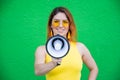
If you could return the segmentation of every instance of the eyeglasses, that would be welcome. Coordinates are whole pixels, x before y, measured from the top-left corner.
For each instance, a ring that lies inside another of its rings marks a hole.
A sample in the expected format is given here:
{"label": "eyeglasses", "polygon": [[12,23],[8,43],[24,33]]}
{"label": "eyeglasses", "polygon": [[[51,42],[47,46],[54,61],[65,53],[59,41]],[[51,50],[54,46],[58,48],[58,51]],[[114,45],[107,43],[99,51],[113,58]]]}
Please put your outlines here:
{"label": "eyeglasses", "polygon": [[[58,28],[60,24],[60,20],[56,20],[56,19],[52,21],[52,26],[56,28],[57,26]],[[62,20],[62,23],[63,27],[67,28],[69,25],[69,21],[67,20]]]}

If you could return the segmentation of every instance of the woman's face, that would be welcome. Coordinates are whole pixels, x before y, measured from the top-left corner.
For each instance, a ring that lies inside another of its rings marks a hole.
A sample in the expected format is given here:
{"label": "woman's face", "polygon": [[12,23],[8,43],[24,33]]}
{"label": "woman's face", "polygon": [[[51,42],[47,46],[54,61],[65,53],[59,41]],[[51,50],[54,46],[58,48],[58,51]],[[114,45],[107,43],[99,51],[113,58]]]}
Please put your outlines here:
{"label": "woman's face", "polygon": [[61,12],[57,13],[54,17],[53,16],[52,23],[51,27],[55,36],[56,35],[58,34],[62,36],[66,37],[66,35],[69,29],[69,22],[65,14]]}

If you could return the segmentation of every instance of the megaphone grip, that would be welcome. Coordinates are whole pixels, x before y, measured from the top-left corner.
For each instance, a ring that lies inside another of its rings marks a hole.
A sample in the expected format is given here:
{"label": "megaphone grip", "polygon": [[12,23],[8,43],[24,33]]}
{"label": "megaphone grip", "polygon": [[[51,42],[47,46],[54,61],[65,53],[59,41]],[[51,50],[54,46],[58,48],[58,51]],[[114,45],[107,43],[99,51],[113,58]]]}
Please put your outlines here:
{"label": "megaphone grip", "polygon": [[60,64],[60,62],[58,62],[52,61],[55,66],[59,66]]}
{"label": "megaphone grip", "polygon": [[57,66],[58,66],[62,63],[57,62]]}

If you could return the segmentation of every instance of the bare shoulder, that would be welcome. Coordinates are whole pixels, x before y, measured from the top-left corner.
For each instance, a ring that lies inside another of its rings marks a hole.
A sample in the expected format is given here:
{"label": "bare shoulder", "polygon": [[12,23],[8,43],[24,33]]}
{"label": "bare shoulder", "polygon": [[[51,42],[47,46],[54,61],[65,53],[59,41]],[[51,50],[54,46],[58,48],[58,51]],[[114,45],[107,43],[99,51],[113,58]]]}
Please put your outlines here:
{"label": "bare shoulder", "polygon": [[45,46],[38,46],[35,53],[35,64],[38,64],[46,62],[45,61],[45,57],[46,53]]}
{"label": "bare shoulder", "polygon": [[36,50],[36,54],[40,54],[40,53],[44,54],[46,52],[44,44],[43,46],[38,46]]}
{"label": "bare shoulder", "polygon": [[38,45],[37,50],[41,50],[45,49],[45,48],[44,44],[43,46],[39,46]]}
{"label": "bare shoulder", "polygon": [[77,46],[79,47],[83,47],[85,45],[81,42],[77,42]]}
{"label": "bare shoulder", "polygon": [[88,50],[86,46],[84,46],[86,45],[80,42],[77,42],[77,46],[78,50],[81,54],[83,56],[86,50]]}

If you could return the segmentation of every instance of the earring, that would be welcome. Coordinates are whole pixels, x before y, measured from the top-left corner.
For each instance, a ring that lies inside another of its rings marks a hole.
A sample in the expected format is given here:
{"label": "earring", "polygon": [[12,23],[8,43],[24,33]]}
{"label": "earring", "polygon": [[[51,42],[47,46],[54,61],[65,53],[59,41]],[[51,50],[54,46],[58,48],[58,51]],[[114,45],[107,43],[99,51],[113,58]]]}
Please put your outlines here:
{"label": "earring", "polygon": [[68,37],[67,35],[68,39],[70,39],[71,35],[70,36],[70,32],[68,32]]}
{"label": "earring", "polygon": [[50,37],[54,36],[53,35],[52,30],[50,33]]}

